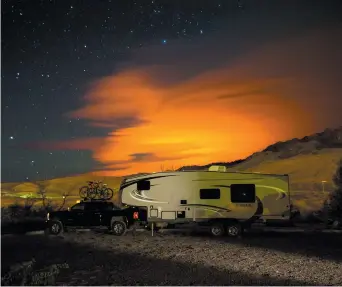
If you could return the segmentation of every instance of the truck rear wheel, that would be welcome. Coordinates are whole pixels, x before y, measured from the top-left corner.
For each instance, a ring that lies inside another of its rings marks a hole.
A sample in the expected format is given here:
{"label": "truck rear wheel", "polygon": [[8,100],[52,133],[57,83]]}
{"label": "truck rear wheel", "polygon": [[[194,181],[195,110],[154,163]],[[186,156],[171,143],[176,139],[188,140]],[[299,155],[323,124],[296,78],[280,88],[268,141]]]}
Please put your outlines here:
{"label": "truck rear wheel", "polygon": [[112,223],[111,228],[112,231],[114,235],[118,236],[122,236],[126,233],[127,229],[127,227],[125,223],[126,222],[120,221],[116,221]]}
{"label": "truck rear wheel", "polygon": [[228,224],[227,228],[227,232],[228,236],[233,237],[237,237],[241,235],[242,233],[242,228],[241,224],[237,222],[233,222],[233,223]]}
{"label": "truck rear wheel", "polygon": [[225,231],[224,225],[220,223],[215,223],[213,224],[212,224],[210,228],[210,232],[213,236],[217,237],[222,236],[224,235]]}
{"label": "truck rear wheel", "polygon": [[63,224],[58,220],[54,220],[50,222],[49,227],[49,233],[53,235],[58,235],[62,233],[63,231]]}

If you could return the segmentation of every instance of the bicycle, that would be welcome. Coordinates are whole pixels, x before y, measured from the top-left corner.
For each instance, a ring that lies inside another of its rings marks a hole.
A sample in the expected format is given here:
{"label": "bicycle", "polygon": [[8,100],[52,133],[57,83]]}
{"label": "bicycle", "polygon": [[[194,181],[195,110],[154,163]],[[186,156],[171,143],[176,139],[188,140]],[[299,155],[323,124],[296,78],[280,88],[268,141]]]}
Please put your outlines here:
{"label": "bicycle", "polygon": [[88,196],[92,199],[96,199],[94,198],[108,200],[112,198],[114,193],[114,191],[110,188],[106,186],[108,185],[101,182],[98,182],[98,186],[94,189],[90,190]]}
{"label": "bicycle", "polygon": [[85,186],[81,187],[79,193],[81,198],[88,198],[93,199],[97,198],[100,199],[108,200],[112,198],[114,193],[112,189],[107,187],[107,184],[102,183],[102,181],[88,181],[88,186]]}
{"label": "bicycle", "polygon": [[88,185],[89,186],[84,186],[80,188],[79,193],[79,194],[81,198],[85,198],[89,197],[90,191],[97,188],[99,184],[99,182],[95,181],[87,181]]}

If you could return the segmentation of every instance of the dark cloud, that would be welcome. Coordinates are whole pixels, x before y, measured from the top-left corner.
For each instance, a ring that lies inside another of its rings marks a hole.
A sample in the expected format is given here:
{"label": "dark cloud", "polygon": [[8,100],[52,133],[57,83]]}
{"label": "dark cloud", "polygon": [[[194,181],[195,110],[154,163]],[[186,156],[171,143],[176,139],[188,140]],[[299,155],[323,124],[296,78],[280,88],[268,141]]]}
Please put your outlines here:
{"label": "dark cloud", "polygon": [[254,96],[267,94],[265,93],[268,91],[264,90],[251,90],[251,91],[235,93],[227,94],[225,94],[217,96],[217,99],[230,99],[243,97]]}
{"label": "dark cloud", "polygon": [[65,141],[49,141],[35,142],[27,143],[20,146],[23,148],[29,149],[46,150],[51,150],[49,151],[56,150],[93,150],[102,145],[105,140],[105,138],[91,138],[87,137],[89,138],[81,138]]}
{"label": "dark cloud", "polygon": [[149,160],[155,157],[156,156],[152,153],[136,153],[128,155],[131,157],[131,162],[136,162]]}
{"label": "dark cloud", "polygon": [[132,116],[128,117],[120,117],[118,118],[114,116],[113,120],[107,119],[100,121],[102,120],[97,120],[89,122],[88,123],[89,126],[99,128],[107,128],[111,129],[111,131],[124,128],[132,127],[144,124],[145,123],[147,123],[141,119],[137,117]]}

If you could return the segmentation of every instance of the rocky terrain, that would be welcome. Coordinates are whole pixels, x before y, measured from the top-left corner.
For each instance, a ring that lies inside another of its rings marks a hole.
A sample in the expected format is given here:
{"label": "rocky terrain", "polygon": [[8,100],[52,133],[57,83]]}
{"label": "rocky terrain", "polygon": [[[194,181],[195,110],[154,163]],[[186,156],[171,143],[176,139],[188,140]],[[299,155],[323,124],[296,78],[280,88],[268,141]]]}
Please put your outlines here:
{"label": "rocky terrain", "polygon": [[247,234],[244,238],[234,239],[224,237],[220,238],[214,238],[201,233],[191,234],[172,234],[166,233],[156,234],[153,238],[149,232],[138,232],[134,235],[130,233],[122,237],[116,237],[111,234],[87,232],[77,233],[71,232],[59,237],[39,235],[29,236],[4,236],[1,243],[2,247],[2,274],[6,274],[8,268],[14,264],[35,259],[35,269],[39,269],[56,264],[65,264],[68,268],[61,269],[52,283],[59,285],[342,285],[342,258],[341,235],[335,234],[287,234],[265,233]]}

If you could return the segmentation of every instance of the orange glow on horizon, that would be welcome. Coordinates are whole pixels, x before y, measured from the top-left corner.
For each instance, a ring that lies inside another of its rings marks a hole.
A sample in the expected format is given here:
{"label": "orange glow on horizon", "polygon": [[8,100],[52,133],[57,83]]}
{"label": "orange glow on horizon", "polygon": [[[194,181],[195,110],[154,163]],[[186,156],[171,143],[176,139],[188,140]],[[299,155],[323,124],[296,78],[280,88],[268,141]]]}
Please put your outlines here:
{"label": "orange glow on horizon", "polygon": [[155,70],[141,69],[128,71],[99,80],[85,96],[85,104],[79,109],[71,112],[67,116],[87,119],[91,126],[107,127],[116,124],[120,118],[135,117],[141,123],[128,127],[116,129],[101,141],[100,145],[97,139],[92,147],[94,159],[106,166],[108,171],[96,172],[102,175],[119,176],[141,172],[149,172],[160,171],[161,164],[166,168],[188,165],[198,165],[221,161],[230,161],[246,157],[276,141],[285,140],[298,130],[298,123],[303,121],[303,107],[285,97],[279,90],[287,83],[288,79],[239,79],[230,71],[215,71],[201,75],[181,84],[164,87],[152,76]]}

